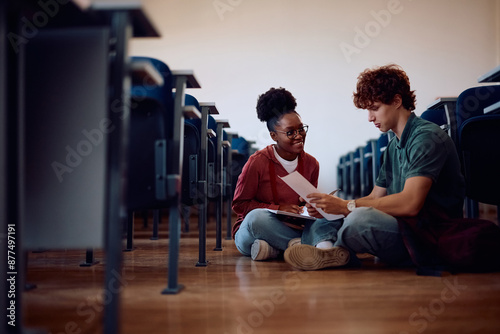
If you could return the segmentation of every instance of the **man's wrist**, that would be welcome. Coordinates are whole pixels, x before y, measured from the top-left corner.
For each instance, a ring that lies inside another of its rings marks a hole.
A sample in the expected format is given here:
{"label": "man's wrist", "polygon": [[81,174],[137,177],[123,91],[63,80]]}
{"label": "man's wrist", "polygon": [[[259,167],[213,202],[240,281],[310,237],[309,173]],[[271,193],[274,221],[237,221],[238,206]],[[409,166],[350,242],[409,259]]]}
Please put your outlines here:
{"label": "man's wrist", "polygon": [[346,204],[346,211],[347,209],[346,213],[348,214],[353,211],[356,207],[356,203],[355,200],[348,200]]}

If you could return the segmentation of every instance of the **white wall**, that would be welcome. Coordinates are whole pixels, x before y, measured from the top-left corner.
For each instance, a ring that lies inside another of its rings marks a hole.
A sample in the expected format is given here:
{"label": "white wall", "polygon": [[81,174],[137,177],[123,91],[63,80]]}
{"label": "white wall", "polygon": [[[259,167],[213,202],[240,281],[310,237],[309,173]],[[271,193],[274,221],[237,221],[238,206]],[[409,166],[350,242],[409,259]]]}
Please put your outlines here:
{"label": "white wall", "polygon": [[401,65],[406,71],[417,94],[417,115],[439,96],[455,96],[468,87],[477,85],[477,78],[500,63],[500,39],[499,34],[500,0],[287,0],[143,0],[145,8],[161,34],[161,38],[136,39],[131,42],[130,54],[156,57],[167,63],[171,69],[193,69],[203,89],[189,91],[201,101],[215,101],[223,118],[229,119],[232,129],[247,139],[256,140],[259,148],[269,144],[271,140],[264,124],[257,120],[255,107],[258,95],[273,87],[284,87],[291,91],[297,99],[297,110],[310,128],[305,149],[319,160],[321,167],[319,188],[326,192],[336,187],[336,165],[341,154],[365,144],[368,139],[379,137],[379,131],[368,121],[366,112],[355,108],[352,102],[352,95],[358,74],[366,68],[393,62]]}

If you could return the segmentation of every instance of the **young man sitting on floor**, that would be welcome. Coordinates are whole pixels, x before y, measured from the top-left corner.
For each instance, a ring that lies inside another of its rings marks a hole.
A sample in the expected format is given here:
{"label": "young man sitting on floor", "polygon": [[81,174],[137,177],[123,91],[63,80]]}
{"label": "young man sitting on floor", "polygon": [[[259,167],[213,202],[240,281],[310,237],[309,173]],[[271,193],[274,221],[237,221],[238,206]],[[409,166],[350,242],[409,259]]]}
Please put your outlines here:
{"label": "young man sitting on floor", "polygon": [[[373,69],[368,69],[360,74],[353,97],[355,106],[368,111],[368,120],[383,132],[391,130],[397,135],[389,143],[383,155],[382,165],[373,190],[368,196],[354,200],[344,200],[332,195],[317,193],[308,195],[310,203],[328,213],[345,215],[343,219],[331,221],[319,219],[307,226],[302,235],[302,244],[288,248],[284,255],[285,261],[296,268],[304,270],[315,270],[328,267],[359,264],[356,253],[369,253],[377,257],[383,262],[394,265],[410,263],[410,256],[398,226],[397,217],[413,217],[418,215],[424,207],[436,207],[449,217],[462,217],[465,186],[455,145],[449,136],[437,125],[417,117],[414,113],[415,105],[415,94],[410,89],[409,79],[404,71],[397,65],[388,65]],[[308,204],[308,212],[317,218],[321,218],[315,208]]]}

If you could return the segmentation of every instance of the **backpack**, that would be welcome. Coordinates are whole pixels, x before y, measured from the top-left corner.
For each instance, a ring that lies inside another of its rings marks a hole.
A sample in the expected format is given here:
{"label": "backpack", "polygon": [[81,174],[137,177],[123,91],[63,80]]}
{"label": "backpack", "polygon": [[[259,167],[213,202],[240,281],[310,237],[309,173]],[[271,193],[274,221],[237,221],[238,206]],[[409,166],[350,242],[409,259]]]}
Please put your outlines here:
{"label": "backpack", "polygon": [[446,216],[443,210],[426,206],[417,217],[396,217],[405,243],[413,262],[418,267],[417,274],[432,275],[439,274],[443,270],[454,272],[487,272],[500,271],[500,227],[493,222],[485,219],[465,218],[451,218]]}

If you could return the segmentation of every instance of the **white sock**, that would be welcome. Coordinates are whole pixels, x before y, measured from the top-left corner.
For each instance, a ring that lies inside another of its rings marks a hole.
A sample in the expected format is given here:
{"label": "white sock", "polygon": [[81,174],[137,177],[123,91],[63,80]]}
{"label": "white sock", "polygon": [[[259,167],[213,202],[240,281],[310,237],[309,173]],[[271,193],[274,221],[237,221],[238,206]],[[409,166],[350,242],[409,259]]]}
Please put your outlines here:
{"label": "white sock", "polygon": [[330,241],[328,240],[323,241],[319,242],[316,246],[317,248],[326,249],[333,248],[333,243]]}

